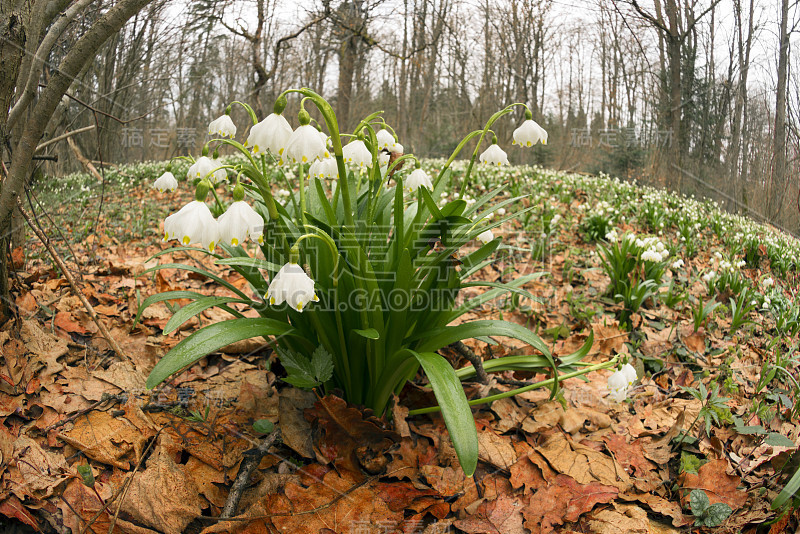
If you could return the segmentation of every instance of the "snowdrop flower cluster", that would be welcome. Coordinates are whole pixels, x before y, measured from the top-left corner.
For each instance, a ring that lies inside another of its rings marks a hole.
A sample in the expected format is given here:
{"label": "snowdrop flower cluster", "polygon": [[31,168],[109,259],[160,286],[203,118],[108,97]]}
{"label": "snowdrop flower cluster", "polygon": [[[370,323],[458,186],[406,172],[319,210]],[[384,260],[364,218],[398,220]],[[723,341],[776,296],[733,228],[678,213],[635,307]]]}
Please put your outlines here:
{"label": "snowdrop flower cluster", "polygon": [[172,173],[168,170],[161,175],[153,184],[153,188],[154,188],[161,192],[169,191],[171,192],[176,190],[178,186],[178,182]]}
{"label": "snowdrop flower cluster", "polygon": [[217,159],[211,159],[204,155],[197,159],[195,163],[188,168],[187,175],[187,179],[191,180],[198,179],[202,179],[207,177],[215,184],[222,182],[227,178],[227,173],[226,169],[219,168],[223,164]]}
{"label": "snowdrop flower cluster", "polygon": [[683,259],[679,259],[672,263],[671,267],[673,270],[677,270],[681,269],[684,265],[684,261]]}
{"label": "snowdrop flower cluster", "polygon": [[408,176],[405,182],[405,187],[408,192],[412,192],[417,190],[421,186],[425,187],[430,190],[433,190],[433,185],[427,172],[418,167]]}
{"label": "snowdrop flower cluster", "polygon": [[248,137],[244,144],[245,147],[251,148],[253,155],[260,155],[265,154],[268,152],[278,157],[282,155],[285,148],[293,131],[288,121],[279,113],[272,113],[252,127]]}
{"label": "snowdrop flower cluster", "polygon": [[702,280],[707,283],[711,281],[716,277],[716,272],[713,270],[711,270],[704,275],[703,274]]}
{"label": "snowdrop flower cluster", "polygon": [[768,288],[772,287],[774,284],[774,279],[770,277],[766,277],[768,278],[763,279],[761,283],[762,283],[763,287]]}
{"label": "snowdrop flower cluster", "polygon": [[494,235],[492,231],[490,230],[486,230],[478,235],[477,238],[482,244],[486,244],[490,242],[494,239]]}
{"label": "snowdrop flower cluster", "polygon": [[219,231],[217,222],[205,202],[198,200],[194,200],[186,205],[177,212],[167,217],[164,223],[164,240],[177,239],[184,245],[199,244],[204,248],[213,251],[219,239]]}
{"label": "snowdrop flower cluster", "polygon": [[314,282],[298,264],[290,261],[284,265],[270,282],[267,293],[267,297],[271,305],[280,305],[285,302],[299,312],[303,312],[304,306],[311,302],[317,302],[319,299],[314,290]]}
{"label": "snowdrop flower cluster", "polygon": [[236,126],[227,111],[224,115],[212,121],[209,125],[208,134],[211,135],[218,135],[221,137],[227,137],[234,138],[237,130]]}
{"label": "snowdrop flower cluster", "polygon": [[526,120],[513,132],[513,136],[512,144],[530,147],[541,141],[542,144],[547,144],[548,133],[538,124],[532,120],[532,113],[526,109]]}
{"label": "snowdrop flower cluster", "polygon": [[492,140],[492,144],[479,156],[479,161],[484,164],[500,166],[504,165],[508,166],[510,164],[508,160],[506,152],[501,149],[497,143],[496,135]]}
{"label": "snowdrop flower cluster", "polygon": [[607,387],[609,393],[609,397],[616,402],[623,402],[627,397],[629,388],[634,384],[638,377],[635,368],[630,363],[623,365],[622,369],[615,372],[608,378]]}
{"label": "snowdrop flower cluster", "polygon": [[635,245],[642,251],[641,258],[643,261],[656,262],[666,261],[669,256],[669,252],[663,243],[655,237],[647,237],[643,238],[636,238]]}
{"label": "snowdrop flower cluster", "polygon": [[618,235],[616,229],[613,229],[606,233],[605,238],[609,243],[615,243],[618,239]]}

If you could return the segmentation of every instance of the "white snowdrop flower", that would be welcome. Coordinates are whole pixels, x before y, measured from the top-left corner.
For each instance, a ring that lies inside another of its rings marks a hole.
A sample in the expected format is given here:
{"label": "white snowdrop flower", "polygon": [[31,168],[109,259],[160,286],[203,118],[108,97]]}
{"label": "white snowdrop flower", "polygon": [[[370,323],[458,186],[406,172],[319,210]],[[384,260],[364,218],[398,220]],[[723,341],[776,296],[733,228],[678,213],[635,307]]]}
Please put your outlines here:
{"label": "white snowdrop flower", "polygon": [[668,250],[664,250],[660,252],[661,258],[662,261],[666,261],[669,258],[670,254]]}
{"label": "white snowdrop flower", "polygon": [[560,214],[555,214],[551,221],[551,224],[554,225],[558,223],[561,219],[562,218]]}
{"label": "white snowdrop flower", "polygon": [[294,163],[307,163],[323,157],[327,151],[317,129],[309,124],[300,126],[292,133],[287,142],[285,150],[280,161],[288,160]]}
{"label": "white snowdrop flower", "polygon": [[661,255],[653,249],[648,249],[643,253],[642,253],[641,257],[642,261],[657,262],[661,261]]}
{"label": "white snowdrop flower", "polygon": [[226,212],[221,215],[218,220],[220,242],[236,246],[245,241],[249,235],[251,240],[263,243],[263,219],[246,201],[234,201]]}
{"label": "white snowdrop flower", "polygon": [[276,194],[278,197],[285,198],[289,196],[290,196],[290,192],[288,190],[284,189],[279,189]]}
{"label": "white snowdrop flower", "polygon": [[154,188],[163,193],[163,192],[168,191],[172,192],[178,187],[178,183],[176,179],[172,173],[166,170],[153,184],[153,188]]}
{"label": "white snowdrop flower", "polygon": [[774,281],[773,278],[769,277],[767,277],[762,281],[762,285],[766,288],[772,287],[774,285]]}
{"label": "white snowdrop flower", "polygon": [[638,378],[636,370],[629,362],[622,367],[621,371],[627,380],[627,385],[630,386],[634,384]]}
{"label": "white snowdrop flower", "polygon": [[252,147],[252,151],[254,155],[266,154],[268,151],[276,156],[280,156],[285,149],[289,139],[292,134],[292,129],[289,123],[283,116],[283,115],[272,113],[251,128],[247,139],[244,144],[245,147]]}
{"label": "white snowdrop flower", "polygon": [[481,163],[500,166],[505,165],[510,165],[506,153],[496,144],[492,144],[480,155],[479,159]]}
{"label": "white snowdrop flower", "polygon": [[499,208],[495,211],[497,215],[502,217],[503,216],[506,214],[506,209],[504,208]]}
{"label": "white snowdrop flower", "polygon": [[440,198],[444,198],[443,199],[448,197],[450,195],[446,192],[442,192],[440,195]]}
{"label": "white snowdrop flower", "polygon": [[441,199],[439,203],[440,206],[443,207],[447,204],[447,200],[445,199]]}
{"label": "white snowdrop flower", "polygon": [[271,305],[280,305],[285,302],[298,311],[302,312],[305,305],[311,302],[317,302],[319,299],[314,290],[314,282],[298,264],[289,262],[284,265],[270,282],[267,293],[267,298]]}
{"label": "white snowdrop flower", "polygon": [[628,379],[622,371],[616,371],[608,378],[607,387],[609,393],[609,397],[618,403],[623,402],[627,397],[628,383]]}
{"label": "white snowdrop flower", "polygon": [[187,179],[192,180],[197,178],[202,179],[208,177],[211,182],[215,184],[219,183],[227,178],[227,173],[226,169],[218,169],[222,164],[219,160],[210,158],[206,156],[201,156],[194,164],[190,166],[187,172]]}
{"label": "white snowdrop flower", "polygon": [[415,191],[421,186],[423,186],[432,191],[433,187],[429,174],[420,168],[416,168],[409,176],[404,183],[406,190],[410,192]]}
{"label": "white snowdrop flower", "polygon": [[337,161],[332,157],[327,157],[320,160],[320,164],[318,168],[319,176],[320,178],[337,179],[339,178],[339,171]]}
{"label": "white snowdrop flower", "polygon": [[683,267],[684,265],[684,261],[683,259],[679,259],[674,262],[673,262],[672,266],[671,266],[673,270],[677,270]]}
{"label": "white snowdrop flower", "polygon": [[455,192],[454,194],[453,192],[453,197],[454,199],[458,199],[460,198],[460,194],[459,192]]}
{"label": "white snowdrop flower", "polygon": [[343,158],[345,162],[353,164],[361,169],[372,167],[372,155],[371,153],[362,140],[355,140],[347,144],[343,149]]}
{"label": "white snowdrop flower", "polygon": [[396,143],[394,136],[389,131],[385,129],[380,129],[376,134],[377,142],[377,146],[378,150],[387,149],[394,152],[396,150],[392,150]]}
{"label": "white snowdrop flower", "polygon": [[721,259],[722,258],[722,254],[718,251],[715,251],[713,255],[717,257],[717,259]]}
{"label": "white snowdrop flower", "polygon": [[321,173],[321,167],[324,160],[315,160],[309,167],[309,177],[323,178],[323,175]]}
{"label": "white snowdrop flower", "polygon": [[486,244],[493,240],[494,239],[494,235],[492,231],[490,230],[486,230],[478,235],[477,238],[481,243]]}
{"label": "white snowdrop flower", "polygon": [[187,204],[177,212],[167,217],[164,223],[164,241],[177,238],[183,245],[198,244],[213,251],[219,236],[218,224],[205,202],[196,200]]}
{"label": "white snowdrop flower", "polygon": [[393,146],[391,148],[390,146],[390,151],[394,153],[403,154],[404,152],[404,148],[402,144],[395,142]]}
{"label": "white snowdrop flower", "polygon": [[227,137],[234,138],[237,130],[236,126],[228,114],[225,114],[210,122],[208,130],[208,135],[217,135],[221,137]]}
{"label": "white snowdrop flower", "polygon": [[320,130],[318,130],[318,133],[322,141],[325,148],[325,152],[323,157],[326,158],[331,157],[330,154],[329,147],[330,149],[330,138],[327,134]]}
{"label": "white snowdrop flower", "polygon": [[618,235],[615,229],[612,229],[612,230],[606,233],[605,238],[608,242],[613,243],[617,241],[618,239]]}
{"label": "white snowdrop flower", "polygon": [[756,306],[757,305],[757,301],[755,300],[751,300],[750,304],[753,306]]}
{"label": "white snowdrop flower", "polygon": [[541,126],[531,119],[527,119],[513,132],[512,138],[513,137],[512,143],[523,147],[525,146],[530,147],[541,141],[543,145],[547,143],[548,134]]}
{"label": "white snowdrop flower", "polygon": [[762,305],[762,309],[769,309],[771,305],[771,301],[769,297],[765,297],[764,301]]}
{"label": "white snowdrop flower", "polygon": [[387,167],[389,163],[391,158],[390,154],[387,153],[381,150],[378,154],[378,162],[380,167]]}
{"label": "white snowdrop flower", "polygon": [[744,260],[740,260],[736,263],[736,267],[741,269],[743,267],[746,265],[746,261]]}
{"label": "white snowdrop flower", "polygon": [[706,282],[710,282],[711,280],[715,278],[716,274],[715,270],[711,270],[702,277],[702,279]]}

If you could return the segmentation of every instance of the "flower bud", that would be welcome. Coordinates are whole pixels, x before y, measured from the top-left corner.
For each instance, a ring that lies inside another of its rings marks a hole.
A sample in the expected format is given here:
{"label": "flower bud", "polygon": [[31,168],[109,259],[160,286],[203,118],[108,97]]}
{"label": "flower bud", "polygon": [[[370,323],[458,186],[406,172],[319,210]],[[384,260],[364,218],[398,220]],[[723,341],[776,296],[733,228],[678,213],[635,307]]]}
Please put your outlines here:
{"label": "flower bud", "polygon": [[301,109],[298,115],[298,117],[300,125],[307,125],[309,124],[311,119],[309,114],[306,110],[302,109]]}
{"label": "flower bud", "polygon": [[241,184],[242,183],[237,183],[233,191],[233,198],[235,202],[241,201],[244,200],[245,193],[244,188]]}
{"label": "flower bud", "polygon": [[276,115],[280,115],[284,111],[286,107],[288,102],[286,96],[282,94],[275,102],[273,107],[273,111]]}
{"label": "flower bud", "polygon": [[209,190],[208,180],[202,180],[197,184],[196,190],[195,197],[197,201],[204,202],[208,194]]}

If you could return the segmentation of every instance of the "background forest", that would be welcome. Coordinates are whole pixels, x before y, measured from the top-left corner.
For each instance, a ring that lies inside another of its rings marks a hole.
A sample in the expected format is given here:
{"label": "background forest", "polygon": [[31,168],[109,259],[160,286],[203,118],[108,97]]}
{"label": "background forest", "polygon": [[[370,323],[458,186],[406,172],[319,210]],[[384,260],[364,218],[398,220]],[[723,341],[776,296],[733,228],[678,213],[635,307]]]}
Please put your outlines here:
{"label": "background forest", "polygon": [[[797,167],[800,115],[800,56],[791,53],[800,15],[790,1],[724,0],[700,1],[458,0],[307,2],[204,0],[185,2],[158,0],[150,3],[104,46],[98,58],[83,70],[49,126],[52,135],[96,125],[96,130],[51,147],[59,162],[44,165],[47,175],[81,170],[75,152],[90,160],[114,163],[165,159],[175,155],[197,152],[206,138],[206,126],[235,98],[253,104],[260,118],[270,112],[275,96],[286,87],[308,86],[332,100],[340,121],[351,127],[366,113],[382,108],[408,151],[424,156],[447,156],[462,136],[479,126],[498,108],[512,102],[527,102],[550,135],[548,145],[533,152],[512,152],[514,161],[588,173],[602,172],[717,200],[726,210],[765,220],[796,234],[800,231]],[[63,36],[51,60],[52,66],[107,7],[104,2],[81,2],[88,6]]]}

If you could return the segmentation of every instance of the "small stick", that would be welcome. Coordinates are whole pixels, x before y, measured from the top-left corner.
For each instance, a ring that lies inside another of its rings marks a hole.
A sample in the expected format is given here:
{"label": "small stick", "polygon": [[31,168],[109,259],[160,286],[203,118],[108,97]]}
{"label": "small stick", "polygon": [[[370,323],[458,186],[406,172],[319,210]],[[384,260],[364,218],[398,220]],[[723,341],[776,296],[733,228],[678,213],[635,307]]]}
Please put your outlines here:
{"label": "small stick", "polygon": [[226,519],[235,516],[241,497],[249,482],[250,477],[253,472],[274,442],[280,437],[280,428],[276,428],[264,440],[257,448],[253,449],[246,454],[243,460],[236,478],[234,481],[223,509],[221,510],[220,519]]}
{"label": "small stick", "polygon": [[107,341],[114,352],[119,356],[130,360],[129,356],[121,349],[106,327],[96,314],[93,308],[84,295],[78,288],[74,279],[58,254],[49,242],[47,238],[33,222],[25,210],[19,198],[17,198],[17,204],[20,212],[30,227],[44,245],[54,261],[63,273],[76,297],[81,301],[90,317],[98,327],[103,337]]}
{"label": "small stick", "polygon": [[449,346],[451,348],[457,352],[471,363],[475,369],[478,382],[485,385],[489,384],[490,380],[483,366],[481,357],[475,354],[470,348],[460,341],[457,341]]}

